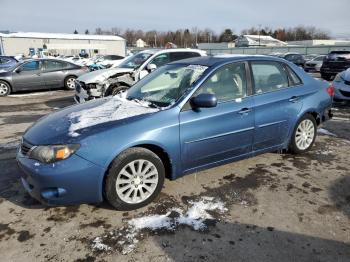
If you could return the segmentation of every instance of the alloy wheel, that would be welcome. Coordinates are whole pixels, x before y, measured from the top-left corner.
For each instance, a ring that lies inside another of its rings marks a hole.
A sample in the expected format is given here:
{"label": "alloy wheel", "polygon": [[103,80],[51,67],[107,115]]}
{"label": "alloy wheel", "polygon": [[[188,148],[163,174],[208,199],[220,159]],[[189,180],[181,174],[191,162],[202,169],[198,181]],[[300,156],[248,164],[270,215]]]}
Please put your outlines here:
{"label": "alloy wheel", "polygon": [[6,84],[2,83],[0,83],[0,95],[6,95],[8,92],[8,86]]}
{"label": "alloy wheel", "polygon": [[68,78],[67,81],[67,87],[70,89],[74,89],[75,87],[75,78]]}
{"label": "alloy wheel", "polygon": [[116,180],[116,192],[120,199],[129,204],[135,204],[140,203],[144,201],[152,195],[156,189],[159,180],[158,171],[154,164],[147,160],[139,159],[131,162],[125,165],[119,173]]}
{"label": "alloy wheel", "polygon": [[295,143],[299,150],[305,150],[310,147],[313,142],[313,141],[315,134],[315,127],[312,121],[308,119],[304,119],[306,120],[301,121],[298,126],[295,135]]}

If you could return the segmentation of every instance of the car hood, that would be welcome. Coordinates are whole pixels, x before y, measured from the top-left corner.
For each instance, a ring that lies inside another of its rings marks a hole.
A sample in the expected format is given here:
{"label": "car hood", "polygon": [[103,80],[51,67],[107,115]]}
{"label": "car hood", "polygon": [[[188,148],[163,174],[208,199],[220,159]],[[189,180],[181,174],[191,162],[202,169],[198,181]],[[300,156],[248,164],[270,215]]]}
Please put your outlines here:
{"label": "car hood", "polygon": [[104,69],[95,71],[85,74],[81,76],[76,80],[81,81],[87,84],[94,83],[101,83],[103,82],[110,77],[118,73],[129,73],[133,71],[133,69],[123,68],[111,68],[107,69]]}
{"label": "car hood", "polygon": [[96,100],[85,103],[72,106],[46,116],[38,121],[25,132],[23,138],[32,144],[37,145],[58,144],[73,143],[78,141],[85,137],[104,131],[109,128],[114,127],[122,123],[124,125],[131,121],[137,121],[137,119],[143,118],[150,114],[158,112],[160,109],[149,107],[148,103],[144,102],[131,101],[115,96]]}

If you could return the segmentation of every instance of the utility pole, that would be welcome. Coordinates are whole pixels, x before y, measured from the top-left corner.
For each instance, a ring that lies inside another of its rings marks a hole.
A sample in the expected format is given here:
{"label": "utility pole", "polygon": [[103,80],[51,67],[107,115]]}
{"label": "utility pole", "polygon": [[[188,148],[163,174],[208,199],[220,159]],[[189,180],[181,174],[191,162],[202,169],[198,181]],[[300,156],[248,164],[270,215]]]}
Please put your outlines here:
{"label": "utility pole", "polygon": [[261,28],[261,24],[257,25],[259,26],[259,32],[258,30],[259,40],[259,48],[261,44],[260,38]]}

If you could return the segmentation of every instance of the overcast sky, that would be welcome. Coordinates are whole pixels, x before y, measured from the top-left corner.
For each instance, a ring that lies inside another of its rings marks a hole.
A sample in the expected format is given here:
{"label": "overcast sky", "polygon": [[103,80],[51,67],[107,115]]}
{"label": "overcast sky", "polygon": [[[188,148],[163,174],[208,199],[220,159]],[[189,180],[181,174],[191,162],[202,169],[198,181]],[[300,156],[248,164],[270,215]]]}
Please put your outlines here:
{"label": "overcast sky", "polygon": [[232,28],[237,34],[243,29],[261,24],[274,28],[295,26],[299,25],[312,26],[327,30],[335,37],[343,37],[350,38],[350,0],[221,0],[175,0],[171,1],[159,0],[73,0],[0,0],[0,30],[43,32],[54,32],[71,33],[76,29],[81,33],[88,29],[93,33],[97,27],[110,29],[114,27],[150,30],[173,30],[179,28],[188,28],[197,27],[203,29],[207,27],[218,32],[226,28]]}

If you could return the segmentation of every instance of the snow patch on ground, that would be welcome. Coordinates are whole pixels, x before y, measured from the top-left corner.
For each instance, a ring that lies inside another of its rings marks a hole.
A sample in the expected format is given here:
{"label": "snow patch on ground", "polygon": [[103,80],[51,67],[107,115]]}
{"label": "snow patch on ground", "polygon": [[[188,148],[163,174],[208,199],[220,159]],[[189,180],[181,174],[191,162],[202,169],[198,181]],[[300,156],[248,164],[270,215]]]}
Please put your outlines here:
{"label": "snow patch on ground", "polygon": [[124,119],[130,117],[150,113],[154,113],[160,110],[157,108],[151,108],[147,102],[137,101],[130,101],[121,97],[116,96],[109,98],[105,99],[104,103],[96,107],[83,110],[78,112],[74,112],[68,115],[68,117],[71,123],[69,130],[69,136],[75,137],[81,135],[77,131],[81,129],[107,122]]}
{"label": "snow patch on ground", "polygon": [[321,128],[320,128],[316,131],[320,134],[331,136],[337,137],[337,135],[325,129]]}
{"label": "snow patch on ground", "polygon": [[[223,202],[218,201],[211,197],[203,197],[198,201],[189,201],[190,207],[186,210],[179,208],[173,208],[165,214],[161,214],[149,215],[129,220],[127,226],[113,231],[102,237],[95,238],[92,245],[93,250],[109,251],[115,249],[119,250],[123,254],[127,254],[133,251],[145,232],[157,233],[159,231],[168,231],[173,232],[180,226],[188,226],[194,230],[199,231],[204,231],[208,229],[207,221],[216,221],[217,219],[212,216],[209,211],[215,211],[215,213],[222,214],[227,211]],[[108,244],[113,240],[113,248],[103,244],[103,240],[108,240]]]}
{"label": "snow patch on ground", "polygon": [[93,240],[92,249],[96,251],[96,250],[99,251],[107,251],[112,250],[110,249],[112,248],[107,245],[102,243],[102,239],[99,237],[97,237]]}

